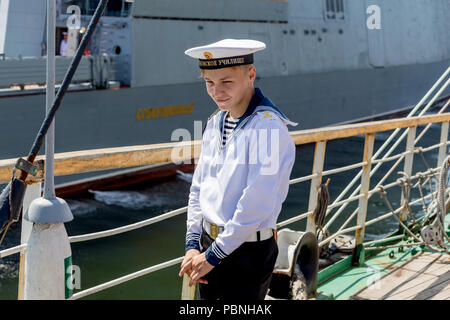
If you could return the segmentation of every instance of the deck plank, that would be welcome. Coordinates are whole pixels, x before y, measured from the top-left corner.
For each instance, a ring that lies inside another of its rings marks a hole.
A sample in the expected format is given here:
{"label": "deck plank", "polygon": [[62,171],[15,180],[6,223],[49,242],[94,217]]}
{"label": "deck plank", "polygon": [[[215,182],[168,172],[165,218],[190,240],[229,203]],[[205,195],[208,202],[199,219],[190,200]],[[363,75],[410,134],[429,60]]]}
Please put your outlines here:
{"label": "deck plank", "polygon": [[370,285],[354,295],[351,299],[388,300],[425,300],[429,299],[436,300],[443,300],[450,299],[450,256],[445,254],[422,252],[400,266],[396,268]]}

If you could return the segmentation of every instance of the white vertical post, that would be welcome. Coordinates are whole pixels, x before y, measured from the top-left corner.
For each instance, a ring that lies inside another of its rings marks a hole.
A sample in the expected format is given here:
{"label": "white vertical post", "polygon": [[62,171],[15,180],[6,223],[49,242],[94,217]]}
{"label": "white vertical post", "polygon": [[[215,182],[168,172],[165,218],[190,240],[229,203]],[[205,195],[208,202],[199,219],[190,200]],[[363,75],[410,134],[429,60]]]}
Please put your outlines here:
{"label": "white vertical post", "polygon": [[[23,212],[27,211],[33,200],[39,198],[41,195],[41,188],[40,183],[33,183],[27,187],[23,203]],[[26,255],[26,249],[20,252],[19,280],[18,289],[18,300],[24,300],[25,271]],[[28,242],[31,232],[33,223],[22,218],[21,233],[21,244],[29,243]]]}
{"label": "white vertical post", "polygon": [[195,292],[196,286],[195,282],[192,286],[189,286],[190,278],[186,273],[183,275],[182,292],[181,300],[194,300],[195,298]]}
{"label": "white vertical post", "polygon": [[[33,200],[24,218],[33,223],[27,243],[25,270],[24,299],[46,299],[59,300],[68,299],[72,293],[72,289],[67,282],[70,277],[68,273],[72,266],[70,242],[63,223],[73,220],[73,216],[67,203],[62,199],[56,198],[54,186],[54,121],[46,134],[46,151],[44,196]],[[56,10],[55,0],[47,0],[47,102],[47,113],[53,102],[55,94],[54,89],[54,65]]]}
{"label": "white vertical post", "polygon": [[[67,282],[71,276],[69,267],[72,265],[70,243],[63,223],[53,224],[48,224],[34,223],[27,245],[26,255],[25,272],[24,300],[62,300],[67,299],[72,295],[71,288]],[[33,202],[31,208],[36,202]]]}
{"label": "white vertical post", "polygon": [[[403,172],[405,172],[410,177],[412,173],[413,165],[414,153],[413,153],[417,127],[409,127],[406,146],[406,151],[410,152],[409,153],[405,155]],[[407,209],[408,208],[404,207],[401,212],[400,215],[400,219],[402,222],[407,220]],[[399,203],[403,203],[405,200],[403,193],[402,192],[401,198],[401,202]]]}
{"label": "white vertical post", "polygon": [[[55,96],[55,46],[56,8],[54,0],[47,0],[47,54],[46,77],[47,86],[46,89],[46,112],[48,113],[53,103]],[[45,170],[44,198],[49,199],[54,199],[56,196],[54,186],[54,145],[55,119],[54,119],[46,134],[45,145],[45,156],[46,154]]]}
{"label": "white vertical post", "polygon": [[358,228],[355,234],[355,252],[353,256],[352,263],[355,264],[360,265],[364,263],[364,254],[363,245],[365,237],[365,225],[367,213],[370,184],[370,174],[374,143],[374,133],[366,134],[364,147],[363,162],[367,162],[362,168],[360,195],[364,195],[359,200],[357,220],[357,224]]}
{"label": "white vertical post", "polygon": [[439,149],[438,159],[437,163],[437,167],[440,167],[445,159],[447,155],[447,146],[449,127],[449,122],[442,122],[441,125],[441,134],[440,141],[441,145]]}
{"label": "white vertical post", "polygon": [[[310,194],[309,198],[308,211],[313,211],[317,204],[317,199],[318,189],[321,183],[322,179],[322,175],[325,157],[326,145],[326,141],[320,141],[316,142],[314,156],[314,161],[312,173],[314,174],[318,174],[318,176],[311,179]],[[316,230],[316,226],[314,221],[314,217],[310,214],[307,218],[306,232],[311,232],[315,234]]]}

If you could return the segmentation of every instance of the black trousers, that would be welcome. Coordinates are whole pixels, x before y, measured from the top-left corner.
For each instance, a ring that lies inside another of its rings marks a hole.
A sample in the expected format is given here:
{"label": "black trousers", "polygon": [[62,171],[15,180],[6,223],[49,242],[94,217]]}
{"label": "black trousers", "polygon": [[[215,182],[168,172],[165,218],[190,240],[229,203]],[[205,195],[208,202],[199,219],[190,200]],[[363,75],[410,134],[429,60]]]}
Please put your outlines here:
{"label": "black trousers", "polygon": [[[228,256],[222,260],[220,264],[215,267],[206,275],[202,278],[208,280],[208,284],[199,284],[199,298],[203,300],[264,300],[267,293],[278,253],[278,247],[275,238],[271,237],[270,239],[256,242],[245,242]],[[201,237],[202,252],[206,251],[213,241],[207,233],[203,230]]]}

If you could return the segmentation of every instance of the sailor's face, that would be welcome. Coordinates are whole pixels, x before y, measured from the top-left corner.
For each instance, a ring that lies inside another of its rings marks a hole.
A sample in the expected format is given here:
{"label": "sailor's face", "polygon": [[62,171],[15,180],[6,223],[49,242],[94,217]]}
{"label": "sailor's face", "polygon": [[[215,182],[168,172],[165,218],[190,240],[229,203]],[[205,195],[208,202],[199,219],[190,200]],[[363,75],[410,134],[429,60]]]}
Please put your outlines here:
{"label": "sailor's face", "polygon": [[248,66],[242,66],[227,68],[208,70],[204,70],[202,73],[206,84],[207,92],[221,110],[229,111],[236,106],[243,100],[248,89],[253,87],[253,82],[255,75],[255,68]]}

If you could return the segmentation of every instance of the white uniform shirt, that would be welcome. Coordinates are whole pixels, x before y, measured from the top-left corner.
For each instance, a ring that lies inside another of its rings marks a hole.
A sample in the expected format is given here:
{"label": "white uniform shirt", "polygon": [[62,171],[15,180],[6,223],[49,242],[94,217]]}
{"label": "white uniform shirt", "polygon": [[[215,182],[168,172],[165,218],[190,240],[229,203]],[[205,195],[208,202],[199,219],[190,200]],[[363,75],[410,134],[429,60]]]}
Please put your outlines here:
{"label": "white uniform shirt", "polygon": [[295,146],[285,124],[297,125],[289,121],[256,87],[254,96],[246,112],[240,119],[232,134],[228,138],[226,144],[222,146],[222,134],[226,112],[222,111],[215,115],[208,123],[203,136],[201,154],[194,174],[189,196],[186,243],[186,250],[193,248],[200,249],[200,238],[203,220],[225,227],[205,253],[209,264],[216,265],[248,239],[253,233],[266,228],[275,229],[278,216],[288,192],[290,174],[295,160]]}

